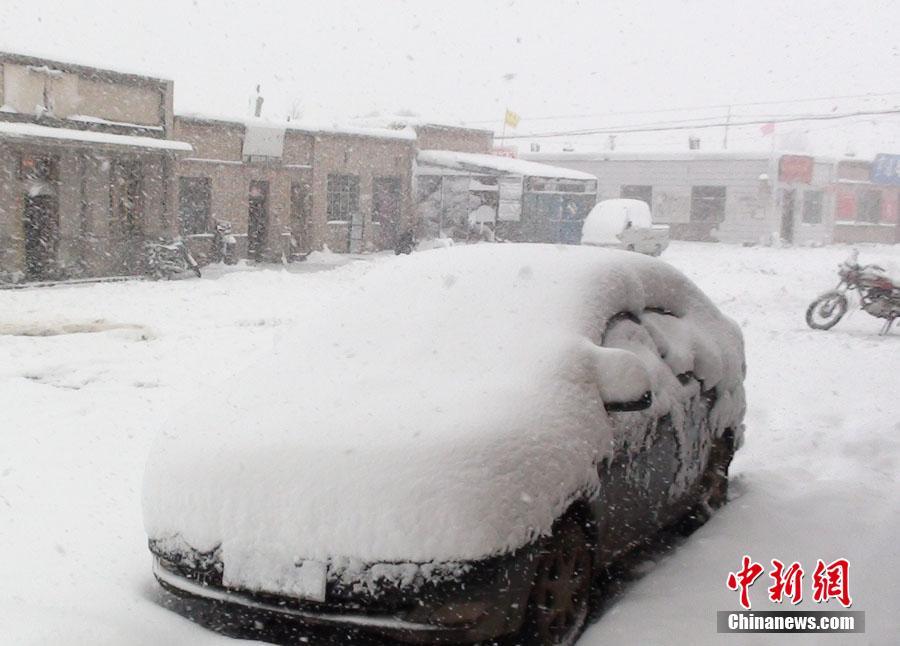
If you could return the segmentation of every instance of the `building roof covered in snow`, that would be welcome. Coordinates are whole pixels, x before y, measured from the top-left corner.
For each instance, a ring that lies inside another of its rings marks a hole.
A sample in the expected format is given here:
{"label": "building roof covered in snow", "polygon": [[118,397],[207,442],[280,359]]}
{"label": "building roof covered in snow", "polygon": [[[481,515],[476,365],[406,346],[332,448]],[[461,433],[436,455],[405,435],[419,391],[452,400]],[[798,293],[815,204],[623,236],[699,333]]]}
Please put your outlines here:
{"label": "building roof covered in snow", "polygon": [[58,143],[77,143],[100,144],[179,152],[191,152],[192,146],[185,142],[152,137],[124,135],[101,132],[53,127],[27,122],[16,122],[0,121],[0,138],[21,139],[35,138],[49,140],[54,140]]}
{"label": "building roof covered in snow", "polygon": [[409,141],[416,141],[416,132],[409,128],[396,129],[372,127],[302,119],[285,121],[251,117],[243,118],[239,117],[197,113],[186,113],[175,116],[180,119],[228,124],[251,128],[258,128],[271,130],[278,129],[286,131],[297,131],[309,134],[326,134],[367,137]]}
{"label": "building roof covered in snow", "polygon": [[442,150],[422,150],[416,155],[420,174],[427,174],[431,171],[428,167],[490,175],[519,175],[525,177],[537,177],[586,181],[598,179],[593,175],[585,172],[519,159],[486,154],[470,153]]}

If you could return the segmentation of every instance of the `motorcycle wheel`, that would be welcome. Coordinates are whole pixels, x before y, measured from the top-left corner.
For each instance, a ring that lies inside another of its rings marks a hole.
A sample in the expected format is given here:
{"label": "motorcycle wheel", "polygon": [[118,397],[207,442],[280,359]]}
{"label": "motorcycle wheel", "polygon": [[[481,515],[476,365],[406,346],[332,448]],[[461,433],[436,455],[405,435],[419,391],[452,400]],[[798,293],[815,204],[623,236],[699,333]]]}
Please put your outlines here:
{"label": "motorcycle wheel", "polygon": [[806,314],[806,321],[810,328],[817,329],[826,330],[836,325],[846,312],[848,305],[846,297],[842,294],[838,292],[829,292],[821,296],[809,305]]}

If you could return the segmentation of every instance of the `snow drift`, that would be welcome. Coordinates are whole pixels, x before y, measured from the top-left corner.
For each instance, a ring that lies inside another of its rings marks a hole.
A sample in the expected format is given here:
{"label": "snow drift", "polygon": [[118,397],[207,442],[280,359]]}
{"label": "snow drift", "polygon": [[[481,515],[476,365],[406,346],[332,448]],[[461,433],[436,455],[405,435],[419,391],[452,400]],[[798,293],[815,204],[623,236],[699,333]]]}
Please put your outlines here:
{"label": "snow drift", "polygon": [[210,392],[168,423],[152,450],[145,477],[144,518],[149,537],[202,551],[220,549],[225,584],[284,594],[297,589],[303,562],[447,562],[471,560],[514,549],[548,531],[573,498],[597,488],[596,464],[612,447],[611,427],[600,395],[638,398],[649,384],[658,407],[671,405],[670,381],[657,379],[658,365],[635,371],[633,358],[621,349],[599,347],[608,320],[622,311],[644,316],[648,309],[675,315],[649,325],[652,336],[670,326],[664,355],[674,371],[692,371],[719,394],[713,418],[719,431],[740,426],[743,413],[743,345],[740,331],[687,278],[666,263],[631,253],[591,248],[536,245],[481,245],[438,249],[371,265],[362,262],[335,271],[359,274],[302,321],[284,333],[267,359]]}

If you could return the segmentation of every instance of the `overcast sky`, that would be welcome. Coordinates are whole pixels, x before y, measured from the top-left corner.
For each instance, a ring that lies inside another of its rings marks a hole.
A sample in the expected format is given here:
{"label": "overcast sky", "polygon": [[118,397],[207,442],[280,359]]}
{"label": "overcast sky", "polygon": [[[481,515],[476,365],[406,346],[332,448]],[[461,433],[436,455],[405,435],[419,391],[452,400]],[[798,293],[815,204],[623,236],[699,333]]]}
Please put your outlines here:
{"label": "overcast sky", "polygon": [[[522,116],[518,133],[683,119],[703,115],[725,115],[725,109],[648,114],[644,110],[892,92],[893,96],[734,108],[732,116],[893,108],[900,104],[898,5],[892,1],[669,2],[441,1],[392,2],[191,0],[39,2],[32,0],[2,0],[0,49],[174,78],[176,111],[245,116],[256,84],[261,83],[266,117],[283,118],[296,102],[308,118],[341,120],[375,111],[386,113],[406,110],[447,120],[467,120],[498,129],[507,104]],[[827,122],[779,128],[779,134],[806,130],[812,147],[838,154],[851,147],[863,156],[878,151],[900,152],[900,116],[849,122]],[[619,135],[619,148],[682,144],[690,133],[681,131],[664,135]],[[731,148],[757,148],[769,145],[756,126],[731,130]],[[705,148],[721,148],[723,130],[697,130]],[[607,145],[607,137],[557,139],[584,149]],[[543,118],[584,114],[600,116],[549,119]],[[643,112],[609,117],[607,112]],[[790,141],[802,146],[803,136]]]}

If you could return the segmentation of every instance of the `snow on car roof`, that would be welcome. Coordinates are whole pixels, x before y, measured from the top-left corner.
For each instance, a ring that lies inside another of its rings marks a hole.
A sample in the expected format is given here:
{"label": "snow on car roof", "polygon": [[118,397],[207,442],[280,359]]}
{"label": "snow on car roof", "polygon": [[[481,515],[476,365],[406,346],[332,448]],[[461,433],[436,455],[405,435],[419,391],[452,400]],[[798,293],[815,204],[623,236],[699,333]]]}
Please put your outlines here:
{"label": "snow on car roof", "polygon": [[595,176],[588,173],[530,161],[488,154],[468,153],[444,150],[420,150],[417,155],[417,161],[422,164],[445,167],[455,170],[462,170],[472,172],[495,172],[506,173],[524,176],[580,180],[597,180]]}
{"label": "snow on car roof", "polygon": [[623,311],[639,314],[650,308],[673,313],[650,332],[671,327],[669,381],[677,384],[671,372],[692,369],[707,387],[719,391],[716,415],[719,431],[739,425],[743,414],[741,332],[682,274],[664,262],[625,252],[573,246],[487,244],[431,250],[375,263],[359,263],[338,269],[342,290],[327,295],[275,343],[270,355],[219,386],[166,423],[152,452],[145,478],[145,524],[150,538],[184,543],[202,551],[220,547],[226,584],[279,593],[295,589],[299,561],[421,562],[467,560],[512,550],[548,531],[573,498],[598,486],[596,463],[610,451],[611,428],[603,406],[603,397],[637,398],[650,387],[654,392],[656,412],[662,415],[677,397],[649,366],[650,381],[633,373],[635,355],[598,345],[608,320]]}
{"label": "snow on car roof", "polygon": [[646,228],[652,226],[652,219],[649,207],[644,201],[640,200],[624,198],[603,200],[595,205],[585,219],[582,230],[581,244],[617,244],[621,242],[618,237],[628,225]]}

